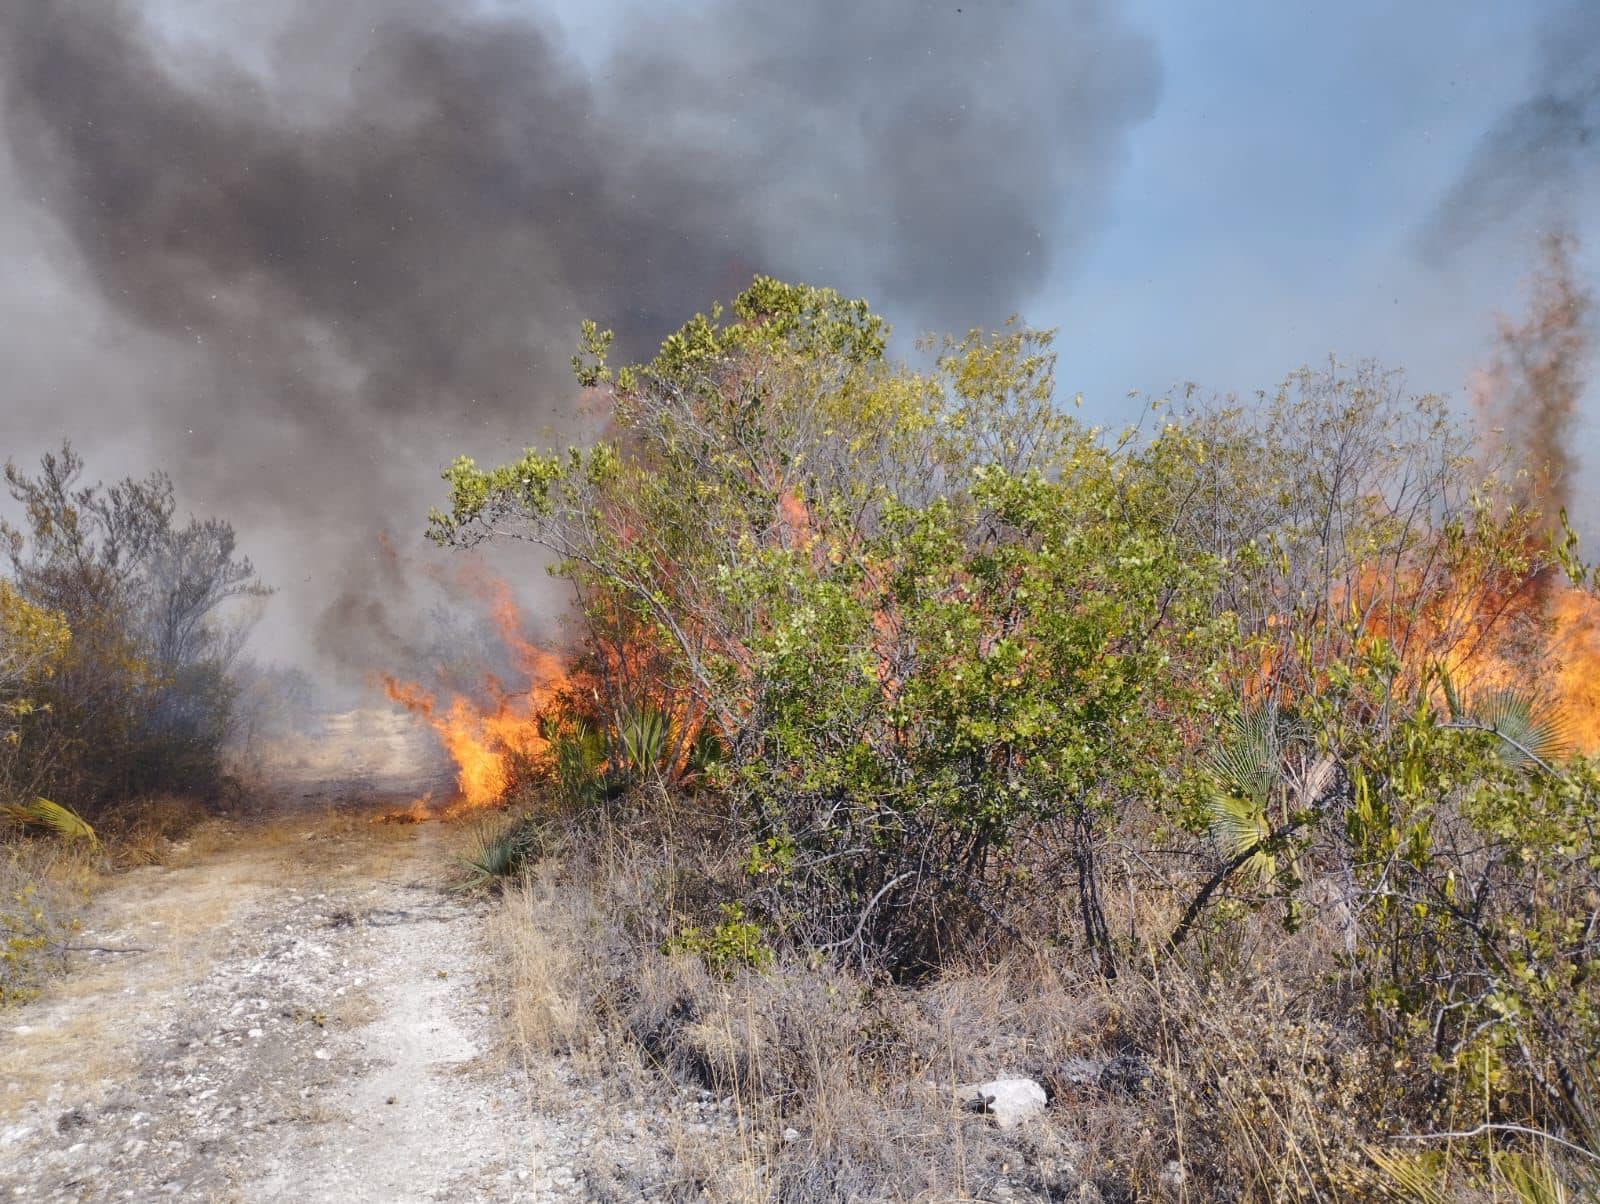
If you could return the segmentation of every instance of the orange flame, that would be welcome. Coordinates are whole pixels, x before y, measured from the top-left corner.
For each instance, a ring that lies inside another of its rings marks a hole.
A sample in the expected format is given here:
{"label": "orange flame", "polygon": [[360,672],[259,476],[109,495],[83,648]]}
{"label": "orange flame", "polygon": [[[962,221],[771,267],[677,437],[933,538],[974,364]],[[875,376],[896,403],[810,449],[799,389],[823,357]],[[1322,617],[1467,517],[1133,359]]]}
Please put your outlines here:
{"label": "orange flame", "polygon": [[[1551,700],[1573,751],[1589,756],[1600,755],[1600,597],[1582,589],[1560,585],[1551,578],[1555,570],[1548,568],[1504,590],[1489,590],[1469,597],[1452,593],[1410,620],[1420,625],[1423,646],[1445,631],[1446,663],[1459,685],[1476,692],[1534,685]],[[1519,657],[1510,646],[1518,640],[1512,629],[1531,620],[1533,645]]]}
{"label": "orange flame", "polygon": [[433,693],[419,684],[384,674],[382,681],[388,697],[431,726],[455,765],[457,797],[443,812],[446,817],[497,805],[516,780],[517,763],[538,754],[547,746],[538,726],[541,709],[568,679],[561,657],[528,641],[522,632],[522,620],[508,586],[502,581],[485,578],[467,582],[488,605],[499,636],[527,681],[526,688],[510,692],[493,676],[484,682],[487,705],[457,692],[442,707]]}
{"label": "orange flame", "polygon": [[1575,749],[1589,755],[1600,754],[1600,599],[1589,593],[1571,588],[1555,592],[1549,607],[1555,625],[1551,640],[1553,655],[1558,665],[1555,684],[1569,734]]}

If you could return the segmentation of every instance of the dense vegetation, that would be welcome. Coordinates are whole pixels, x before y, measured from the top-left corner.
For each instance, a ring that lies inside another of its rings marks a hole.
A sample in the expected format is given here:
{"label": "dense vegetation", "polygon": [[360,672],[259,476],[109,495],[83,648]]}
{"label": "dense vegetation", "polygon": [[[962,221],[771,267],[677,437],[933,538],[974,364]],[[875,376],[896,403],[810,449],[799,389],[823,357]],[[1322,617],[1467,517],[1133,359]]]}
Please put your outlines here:
{"label": "dense vegetation", "polygon": [[[587,634],[575,685],[546,716],[548,798],[583,825],[671,843],[697,879],[655,892],[665,920],[628,920],[664,956],[698,953],[715,974],[850,973],[866,992],[1030,964],[1105,1004],[1103,1036],[1163,1084],[1139,1096],[1136,1139],[1102,1190],[1156,1191],[1156,1169],[1178,1158],[1197,1198],[1263,1198],[1557,1189],[1593,1170],[1599,1121],[1600,769],[1566,747],[1548,648],[1551,592],[1582,572],[1515,464],[1492,464],[1443,404],[1371,365],[1302,371],[1255,404],[1154,407],[1122,435],[1087,427],[1057,403],[1050,335],[1015,326],[927,346],[921,371],[890,361],[881,318],[829,291],[758,279],[731,309],[689,321],[648,364],[613,371],[607,334],[587,326],[579,379],[611,396],[611,424],[601,442],[486,469],[458,460],[432,534],[457,546],[505,536],[542,544],[576,588]],[[734,1084],[789,1117],[807,1092],[732,1072]],[[775,1194],[845,1193],[844,1172],[810,1166]],[[910,1057],[879,1033],[861,1067]]]}
{"label": "dense vegetation", "polygon": [[[0,862],[0,1005],[30,995],[42,971],[57,962],[95,867],[117,860],[145,860],[171,835],[191,825],[229,785],[223,752],[236,727],[237,661],[250,620],[249,603],[266,595],[249,561],[237,555],[233,528],[219,519],[178,521],[172,483],[163,474],[107,485],[83,483],[84,463],[69,445],[43,456],[36,476],[8,461],[4,477],[18,514],[16,524],[0,520]],[[97,844],[96,830],[117,838],[114,852]],[[51,840],[27,840],[28,831],[48,833]]]}
{"label": "dense vegetation", "polygon": [[238,556],[232,526],[215,518],[178,523],[172,484],[162,473],[109,486],[83,484],[83,462],[68,444],[43,456],[37,476],[7,463],[5,481],[22,514],[20,526],[0,521],[0,544],[10,572],[0,582],[0,710],[6,724],[0,756],[0,795],[12,801],[46,793],[89,813],[162,791],[211,797],[222,785],[222,758],[235,696],[231,673],[250,618],[228,613],[229,603],[266,596],[248,559]]}

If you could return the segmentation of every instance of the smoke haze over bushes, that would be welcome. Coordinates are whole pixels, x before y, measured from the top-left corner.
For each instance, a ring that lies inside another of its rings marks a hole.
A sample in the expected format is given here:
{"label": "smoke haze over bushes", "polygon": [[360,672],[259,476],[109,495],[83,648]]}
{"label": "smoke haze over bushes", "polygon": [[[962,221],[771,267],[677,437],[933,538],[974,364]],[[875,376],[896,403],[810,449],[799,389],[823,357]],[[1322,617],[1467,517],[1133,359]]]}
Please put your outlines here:
{"label": "smoke haze over bushes", "polygon": [[[68,434],[109,473],[170,468],[188,505],[229,516],[279,594],[265,625],[270,652],[311,651],[313,632],[370,600],[379,528],[413,539],[440,463],[456,451],[503,457],[530,440],[561,442],[585,426],[566,367],[577,321],[588,315],[628,332],[640,354],[687,310],[733,294],[757,271],[834,285],[896,314],[904,331],[992,322],[1070,280],[1113,220],[1137,135],[1160,101],[1205,116],[1207,97],[1173,93],[1157,45],[1165,19],[1137,20],[1116,1],[760,5],[711,0],[689,5],[446,4],[444,0],[193,4],[192,0],[22,0],[0,13],[0,249],[10,269],[0,288],[7,452],[27,461]],[[1458,176],[1442,178],[1423,240],[1447,249],[1563,192],[1593,187],[1597,23],[1582,5],[1539,21],[1544,55],[1521,98],[1480,139]],[[1115,389],[1169,384],[1107,354]],[[1227,385],[1255,385],[1293,365],[1268,340],[1257,376]],[[1372,348],[1333,329],[1318,348],[1358,357]],[[1200,236],[1252,245],[1259,232],[1221,227]],[[1218,60],[1217,73],[1251,78],[1250,64]],[[1125,321],[1141,328],[1154,319],[1141,299]],[[1195,172],[1237,174],[1244,161],[1223,160]],[[1217,282],[1219,303],[1249,277]],[[1461,312],[1476,336],[1489,324]]]}
{"label": "smoke haze over bushes", "polygon": [[1505,221],[1531,213],[1538,220],[1563,224],[1575,220],[1585,188],[1600,166],[1600,8],[1579,2],[1564,9],[1541,38],[1529,94],[1501,116],[1480,140],[1460,176],[1446,194],[1422,235],[1422,248],[1428,257],[1442,260],[1463,244],[1480,238]]}
{"label": "smoke haze over bushes", "polygon": [[[1070,266],[1103,216],[1130,129],[1153,109],[1160,86],[1154,51],[1110,3],[1009,3],[968,12],[914,2],[752,6],[720,1],[691,11],[643,11],[599,70],[585,70],[553,21],[533,8],[474,10],[440,2],[269,5],[265,14],[234,5],[209,13],[126,0],[13,5],[0,20],[0,59],[15,192],[35,209],[6,219],[40,228],[41,211],[60,221],[48,243],[25,238],[36,276],[94,295],[112,310],[114,337],[62,322],[49,335],[80,388],[101,388],[105,418],[143,430],[201,500],[294,538],[262,561],[292,594],[328,596],[327,567],[364,547],[379,526],[414,531],[427,504],[418,487],[462,441],[495,450],[547,427],[564,434],[578,427],[567,363],[579,318],[591,315],[655,337],[690,304],[732,294],[756,270],[820,278],[895,301],[920,322],[960,326],[1003,317],[1054,271]],[[59,420],[55,410],[20,398],[28,427]]]}

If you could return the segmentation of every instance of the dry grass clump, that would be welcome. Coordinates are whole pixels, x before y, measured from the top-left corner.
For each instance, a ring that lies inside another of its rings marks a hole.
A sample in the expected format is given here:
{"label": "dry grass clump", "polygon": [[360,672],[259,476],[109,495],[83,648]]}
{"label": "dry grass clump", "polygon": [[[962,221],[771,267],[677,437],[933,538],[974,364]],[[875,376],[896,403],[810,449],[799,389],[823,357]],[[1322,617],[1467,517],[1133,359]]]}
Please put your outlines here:
{"label": "dry grass clump", "polygon": [[[692,922],[713,930],[716,917],[691,910],[728,867],[714,851],[694,862],[681,842],[670,846],[617,840],[615,833],[601,839],[572,834],[561,859],[541,862],[499,898],[491,925],[500,956],[497,981],[512,1052],[532,1074],[551,1073],[553,1054],[604,1080],[622,1107],[642,1107],[687,1095],[721,1101],[711,1125],[685,1115],[673,1137],[672,1175],[679,1198],[727,1201],[900,1200],[978,1198],[1055,1200],[1143,1198],[1144,1181],[1161,1188],[1163,1170],[1177,1152],[1142,1061],[1106,1052],[1126,1045],[1117,1021],[1127,1001],[1057,973],[1047,961],[1027,953],[983,971],[952,971],[916,988],[896,987],[792,953],[779,953],[758,968],[675,947],[671,935]],[[1034,1076],[1055,1096],[1045,1119],[1006,1132],[956,1104],[957,1085],[1010,1075]],[[1141,1123],[1148,1132],[1143,1146],[1127,1139]]]}
{"label": "dry grass clump", "polygon": [[0,841],[0,1007],[32,998],[47,977],[65,966],[67,947],[89,900],[121,871],[201,856],[230,837],[230,829],[197,800],[174,796],[159,796],[134,802],[110,813],[96,826],[98,841],[70,840],[46,833],[11,830]]}
{"label": "dry grass clump", "polygon": [[[1237,925],[1231,949],[1191,961],[1130,953],[1115,981],[1088,973],[1068,949],[1018,946],[983,965],[951,967],[929,981],[900,986],[781,947],[752,965],[718,955],[714,942],[687,949],[673,937],[687,926],[716,931],[718,883],[738,867],[712,847],[571,830],[558,841],[562,855],[539,862],[498,899],[491,923],[510,1049],[532,1075],[574,1068],[609,1093],[619,1109],[673,1117],[671,1176],[677,1199],[719,1201],[1120,1200],[1237,1201],[1394,1199],[1393,1175],[1373,1162],[1371,1144],[1417,1111],[1410,1089],[1360,1027],[1347,984],[1315,975],[1333,935],[1313,919],[1292,935],[1265,913]],[[957,1104],[958,1085],[1016,1075],[1043,1084],[1051,1102],[1042,1117],[1006,1131]],[[711,1101],[712,1117],[677,1106],[685,1098]]]}
{"label": "dry grass clump", "polygon": [[76,928],[86,895],[98,878],[96,853],[85,845],[17,835],[0,843],[0,1007],[33,998],[44,978],[64,965],[65,947]]}
{"label": "dry grass clump", "polygon": [[1323,1013],[1315,992],[1295,992],[1271,973],[1216,978],[1204,983],[1180,971],[1131,976],[1120,992],[1128,1039],[1147,1052],[1152,1073],[1144,1123],[1159,1123],[1167,1156],[1183,1167],[1193,1199],[1328,1200],[1383,1198],[1365,1149],[1377,1134],[1393,1130],[1392,1093],[1371,1045]]}
{"label": "dry grass clump", "polygon": [[587,894],[564,892],[547,864],[525,875],[517,886],[503,892],[490,920],[490,942],[499,954],[490,967],[497,996],[507,1004],[505,1017],[512,1049],[529,1068],[540,1064],[552,1054],[572,1054],[591,1048],[597,1032],[589,996],[593,983],[586,969],[585,930],[592,916],[592,901]]}
{"label": "dry grass clump", "polygon": [[204,835],[207,828],[215,827],[215,820],[208,808],[196,798],[173,795],[156,795],[108,812],[100,829],[111,865],[124,869],[147,865],[167,864],[176,856],[190,851],[196,838]]}

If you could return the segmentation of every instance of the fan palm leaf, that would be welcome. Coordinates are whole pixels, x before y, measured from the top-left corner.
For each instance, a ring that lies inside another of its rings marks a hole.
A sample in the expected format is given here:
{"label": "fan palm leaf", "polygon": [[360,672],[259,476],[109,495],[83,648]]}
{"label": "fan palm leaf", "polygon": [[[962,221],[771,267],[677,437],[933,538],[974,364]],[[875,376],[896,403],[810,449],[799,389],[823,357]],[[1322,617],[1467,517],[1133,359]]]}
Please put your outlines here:
{"label": "fan palm leaf", "polygon": [[1514,767],[1524,767],[1536,761],[1550,762],[1563,758],[1570,748],[1565,718],[1550,701],[1531,689],[1504,688],[1476,696],[1467,708],[1467,715],[1473,723],[1502,737],[1497,748],[1503,761]]}
{"label": "fan palm leaf", "polygon": [[45,829],[69,840],[82,839],[92,844],[98,843],[92,826],[73,811],[50,800],[38,796],[31,802],[0,805],[0,813],[21,826]]}
{"label": "fan palm leaf", "polygon": [[1264,883],[1277,873],[1277,860],[1265,845],[1272,831],[1265,810],[1282,777],[1282,748],[1275,707],[1245,708],[1228,722],[1224,739],[1202,759],[1212,784],[1206,804],[1210,829],[1230,858],[1246,857],[1238,872]]}
{"label": "fan palm leaf", "polygon": [[1231,795],[1257,802],[1264,808],[1281,774],[1281,748],[1275,707],[1266,706],[1246,709],[1228,720],[1223,740],[1202,758],[1204,765],[1218,786]]}
{"label": "fan palm leaf", "polygon": [[1230,858],[1249,856],[1236,872],[1264,883],[1276,876],[1277,859],[1264,846],[1271,832],[1262,806],[1255,801],[1217,791],[1211,795],[1208,808],[1211,831]]}

